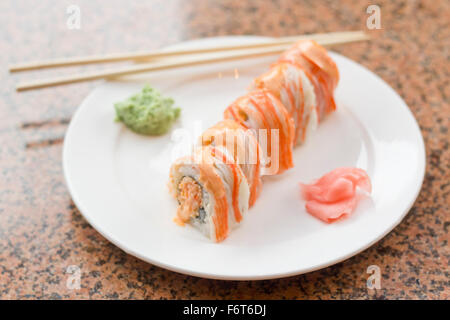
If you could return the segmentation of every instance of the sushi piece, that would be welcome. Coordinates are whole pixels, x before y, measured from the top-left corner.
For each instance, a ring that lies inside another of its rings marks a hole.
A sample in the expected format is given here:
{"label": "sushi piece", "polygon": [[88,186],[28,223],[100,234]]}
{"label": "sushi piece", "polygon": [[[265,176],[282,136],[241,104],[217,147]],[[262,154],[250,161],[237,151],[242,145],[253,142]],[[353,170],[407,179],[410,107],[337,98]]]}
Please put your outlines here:
{"label": "sushi piece", "polygon": [[178,208],[174,221],[181,226],[188,223],[198,229],[212,240],[216,242],[223,241],[228,235],[230,231],[241,222],[248,209],[249,199],[249,188],[245,177],[240,167],[222,146],[197,147],[192,155],[178,159],[171,167],[169,187],[173,195],[178,202]]}
{"label": "sushi piece", "polygon": [[323,119],[325,115],[334,111],[336,107],[333,94],[339,80],[339,73],[336,65],[330,57],[325,49],[314,41],[310,40],[303,40],[299,41],[281,55],[278,61],[290,63],[303,70],[310,81],[313,84],[316,97],[317,109],[320,122]]}
{"label": "sushi piece", "polygon": [[277,97],[265,89],[250,92],[239,98],[234,102],[224,111],[224,119],[231,119],[236,121],[246,128],[255,130],[263,155],[264,165],[265,169],[262,174],[264,175],[279,174],[294,166],[292,156],[295,132],[294,122],[287,110]]}
{"label": "sushi piece", "polygon": [[262,184],[261,179],[261,167],[260,160],[261,154],[259,145],[255,135],[251,130],[245,128],[240,124],[233,120],[227,119],[221,121],[212,127],[206,130],[200,138],[199,144],[203,146],[221,146],[226,148],[228,153],[240,167],[247,180],[250,189],[249,208],[254,204],[260,193]]}
{"label": "sushi piece", "polygon": [[313,85],[302,69],[291,63],[283,62],[279,62],[272,65],[269,71],[260,76],[253,81],[252,88],[267,89],[281,101],[288,111],[294,121],[295,127],[295,145],[304,142],[309,133],[315,130],[318,124],[318,115],[316,109],[316,97]]}

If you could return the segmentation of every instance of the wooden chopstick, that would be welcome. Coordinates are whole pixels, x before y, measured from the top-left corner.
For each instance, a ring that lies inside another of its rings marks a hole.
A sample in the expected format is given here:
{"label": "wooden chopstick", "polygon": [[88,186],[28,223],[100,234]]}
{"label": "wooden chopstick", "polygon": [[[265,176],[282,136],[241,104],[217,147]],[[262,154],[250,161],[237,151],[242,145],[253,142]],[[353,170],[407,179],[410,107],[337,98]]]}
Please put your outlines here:
{"label": "wooden chopstick", "polygon": [[365,36],[364,31],[349,31],[347,32],[342,32],[322,33],[298,36],[282,37],[275,40],[242,45],[228,46],[224,46],[208,48],[181,50],[159,50],[139,52],[118,53],[114,54],[67,58],[62,58],[44,61],[39,61],[15,64],[9,67],[9,72],[15,72],[49,68],[91,64],[98,63],[105,63],[132,60],[142,61],[165,57],[193,54],[218,52],[275,46],[287,44],[303,39],[325,40],[334,38],[351,37],[359,38]]}
{"label": "wooden chopstick", "polygon": [[[121,76],[146,72],[189,66],[247,58],[275,54],[283,51],[292,44],[290,42],[286,44],[273,47],[263,48],[256,48],[241,50],[235,53],[231,53],[226,51],[217,53],[213,55],[196,57],[182,56],[173,58],[168,61],[159,61],[134,65],[116,69],[111,69],[89,73],[65,76],[51,79],[47,79],[21,83],[16,88],[17,91],[23,91],[60,85],[80,82]],[[321,39],[315,39],[318,43],[324,46],[366,40],[370,39],[365,33],[358,36],[352,35],[337,37],[325,37]]]}

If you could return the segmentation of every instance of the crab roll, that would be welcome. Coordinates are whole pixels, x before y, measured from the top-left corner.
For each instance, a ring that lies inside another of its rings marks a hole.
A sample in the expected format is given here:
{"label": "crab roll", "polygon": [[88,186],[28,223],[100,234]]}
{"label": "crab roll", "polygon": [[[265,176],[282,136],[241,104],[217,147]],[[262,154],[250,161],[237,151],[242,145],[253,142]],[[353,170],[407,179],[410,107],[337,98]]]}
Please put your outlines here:
{"label": "crab roll", "polygon": [[315,108],[316,104],[316,98],[313,85],[302,69],[291,63],[283,62],[279,62],[272,65],[269,71],[260,76],[253,81],[252,88],[267,89],[281,101],[288,111],[294,121],[295,129],[295,144],[303,142],[308,134],[316,129],[318,122],[318,116]]}
{"label": "crab roll", "polygon": [[261,167],[260,162],[261,153],[259,145],[254,132],[245,128],[240,124],[233,120],[227,119],[221,121],[212,127],[206,130],[200,138],[200,144],[204,146],[221,146],[226,148],[228,153],[240,167],[248,182],[250,192],[249,203],[249,208],[254,204],[260,193],[262,184],[260,174]]}
{"label": "crab roll", "polygon": [[329,56],[325,48],[321,46],[314,41],[310,40],[303,40],[299,41],[281,55],[278,61],[290,63],[303,70],[310,81],[313,84],[316,97],[317,109],[320,122],[325,115],[334,111],[336,107],[333,94],[339,80],[339,73],[336,64]]}
{"label": "crab roll", "polygon": [[239,98],[228,107],[224,113],[224,118],[234,120],[241,124],[244,128],[255,130],[263,155],[264,165],[265,169],[263,174],[267,175],[274,174],[279,174],[292,167],[293,163],[292,155],[295,132],[294,122],[286,108],[277,97],[265,89],[261,89],[250,92]]}
{"label": "crab roll", "polygon": [[245,177],[240,167],[222,146],[206,146],[196,148],[192,156],[180,158],[171,167],[169,185],[172,193],[178,202],[178,208],[174,220],[178,225],[190,224],[199,230],[215,242],[219,242],[225,239],[233,228],[241,222],[248,209],[249,199],[249,188]]}

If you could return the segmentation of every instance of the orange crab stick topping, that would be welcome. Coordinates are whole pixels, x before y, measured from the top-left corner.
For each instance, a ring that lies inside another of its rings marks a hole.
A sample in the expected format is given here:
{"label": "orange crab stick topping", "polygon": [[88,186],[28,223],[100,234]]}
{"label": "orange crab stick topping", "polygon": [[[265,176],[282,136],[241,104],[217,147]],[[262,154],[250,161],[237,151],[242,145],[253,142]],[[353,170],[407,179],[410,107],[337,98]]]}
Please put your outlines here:
{"label": "orange crab stick topping", "polygon": [[[267,90],[255,90],[239,98],[225,110],[224,117],[233,119],[246,126],[257,131],[260,143],[261,140],[259,129],[265,129],[267,133],[267,147],[265,151],[267,156],[273,161],[278,161],[278,168],[274,174],[278,174],[293,166],[292,155],[292,151],[295,132],[294,124],[287,110],[278,99]],[[279,140],[276,145],[272,145],[272,129],[278,130],[279,136]],[[273,150],[280,149],[279,158],[275,159],[273,151]],[[246,116],[235,116],[243,113]]]}
{"label": "orange crab stick topping", "polygon": [[239,223],[242,219],[242,214],[239,208],[239,190],[242,177],[242,174],[239,168],[233,159],[228,156],[217,148],[212,148],[213,155],[219,159],[229,167],[233,175],[232,201],[233,211],[234,211],[235,219]]}
{"label": "orange crab stick topping", "polygon": [[298,42],[292,47],[281,55],[279,61],[291,63],[302,69],[314,86],[317,99],[317,107],[320,120],[324,115],[333,111],[336,109],[333,93],[339,79],[339,73],[336,65],[328,55],[325,49],[312,40],[303,40]]}
{"label": "orange crab stick topping", "polygon": [[337,66],[328,54],[325,48],[321,46],[315,41],[301,41],[296,44],[296,46],[302,53],[302,54],[314,64],[326,73],[329,78],[330,84],[330,89],[333,90],[335,89],[338,83],[339,79],[339,72]]}
{"label": "orange crab stick topping", "polygon": [[[255,92],[250,99],[262,114],[266,115],[266,118],[270,118],[271,125],[266,129],[279,129],[279,149],[280,147],[279,173],[293,167],[292,150],[293,147],[294,133],[295,132],[293,122],[286,109],[277,98],[271,99],[267,90],[264,90]],[[272,150],[272,145],[270,149]],[[271,140],[270,144],[272,144]]]}
{"label": "orange crab stick topping", "polygon": [[[282,62],[278,62],[273,65],[269,71],[253,80],[253,87],[261,89],[267,89],[283,103],[294,121],[295,127],[295,141],[297,141],[301,134],[304,111],[304,95],[301,78],[299,75],[298,79],[292,78],[288,75],[288,69],[290,64]],[[286,94],[288,98],[282,96],[283,90]],[[299,96],[298,100],[294,97]]]}
{"label": "orange crab stick topping", "polygon": [[219,242],[223,240],[227,237],[229,232],[228,219],[228,204],[224,182],[216,171],[214,164],[216,161],[210,147],[202,147],[196,152],[199,152],[201,161],[198,163],[199,179],[205,189],[211,193],[215,201],[214,208],[214,214],[212,218],[215,229],[215,233],[216,241]]}
{"label": "orange crab stick topping", "polygon": [[244,127],[239,123],[230,119],[225,119],[205,131],[201,137],[200,144],[204,146],[210,145],[226,147],[228,153],[233,159],[235,164],[238,164],[246,178],[250,188],[249,207],[253,205],[260,193],[261,188],[260,169],[260,148],[256,138],[252,132]]}

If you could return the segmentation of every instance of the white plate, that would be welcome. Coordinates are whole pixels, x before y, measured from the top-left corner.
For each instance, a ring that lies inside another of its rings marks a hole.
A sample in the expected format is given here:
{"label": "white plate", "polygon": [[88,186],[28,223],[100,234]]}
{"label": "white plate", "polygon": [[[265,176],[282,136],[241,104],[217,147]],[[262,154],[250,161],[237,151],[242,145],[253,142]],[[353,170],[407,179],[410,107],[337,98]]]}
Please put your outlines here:
{"label": "white plate", "polygon": [[[108,82],[99,86],[84,100],[71,121],[64,143],[63,158],[65,178],[74,201],[88,222],[110,241],[128,253],[150,263],[178,272],[207,278],[244,280],[277,278],[313,271],[336,263],[355,255],[378,241],[399,223],[411,207],[421,187],[425,168],[425,154],[423,141],[418,125],[405,103],[385,82],[365,68],[338,54],[330,53],[340,69],[341,79],[336,92],[337,112],[328,117],[304,146],[296,148],[294,155],[295,167],[282,175],[265,179],[262,194],[241,225],[223,243],[215,244],[190,227],[180,227],[172,222],[176,207],[175,201],[169,196],[166,185],[173,144],[170,133],[160,137],[148,137],[136,135],[114,120],[113,103],[139,91],[146,82],[159,89],[166,95],[173,97],[182,109],[182,116],[176,127],[192,128],[195,121],[201,120],[203,129],[219,120],[225,107],[244,92],[254,77],[265,71],[276,56],[159,72],[119,82]],[[373,195],[361,201],[352,217],[330,225],[323,223],[307,213],[299,197],[298,183],[310,181],[339,166],[353,166],[365,169],[373,181]],[[178,44],[176,48],[189,48],[258,41],[260,37],[223,37],[197,40]]]}

